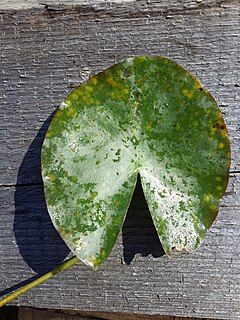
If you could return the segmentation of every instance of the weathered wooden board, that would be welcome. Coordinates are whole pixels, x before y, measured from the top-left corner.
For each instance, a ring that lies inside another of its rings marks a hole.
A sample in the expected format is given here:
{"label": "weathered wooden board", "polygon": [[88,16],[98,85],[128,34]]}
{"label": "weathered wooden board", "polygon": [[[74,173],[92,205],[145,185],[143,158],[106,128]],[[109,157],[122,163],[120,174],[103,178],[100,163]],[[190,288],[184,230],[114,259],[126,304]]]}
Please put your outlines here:
{"label": "weathered wooden board", "polygon": [[52,268],[68,255],[69,251],[52,226],[45,206],[40,173],[40,146],[51,114],[70,90],[91,75],[127,57],[142,54],[160,54],[174,59],[198,76],[204,85],[214,94],[224,114],[232,141],[232,175],[227,194],[222,203],[219,216],[199,251],[193,254],[178,254],[171,260],[163,255],[139,185],[119,240],[107,262],[97,273],[80,264],[40,286],[18,300],[13,304],[50,308],[71,308],[88,311],[106,311],[154,315],[161,314],[229,319],[240,319],[240,254],[239,185],[237,181],[240,170],[239,156],[240,136],[239,120],[240,78],[240,3],[236,1],[176,1],[100,1],[86,1],[62,1],[63,5],[55,1],[46,1],[42,4],[32,0],[31,9],[22,10],[13,2],[7,6],[0,3],[1,21],[0,50],[1,62],[0,85],[0,201],[1,205],[0,242],[0,289],[13,288],[20,282]]}
{"label": "weathered wooden board", "polygon": [[[18,320],[78,320],[98,320],[102,319],[111,320],[188,320],[189,318],[182,317],[168,316],[153,316],[134,314],[115,313],[105,312],[82,312],[71,310],[65,311],[67,310],[47,310],[25,307],[18,307]],[[191,320],[204,320],[199,318],[191,318]],[[8,318],[0,320],[10,320]],[[211,320],[210,318],[205,320]]]}
{"label": "weathered wooden board", "polygon": [[[76,315],[72,314],[68,314],[64,312],[58,311],[52,311],[38,309],[32,308],[20,307],[18,311],[18,320],[89,320],[89,318],[84,316]],[[95,317],[91,317],[92,320],[99,320],[101,319]]]}
{"label": "weathered wooden board", "polygon": [[[157,239],[147,219],[146,210],[141,192],[137,193],[128,214],[128,218],[118,242],[106,264],[96,273],[82,264],[76,266],[30,292],[16,302],[20,305],[30,305],[40,307],[57,308],[71,308],[94,311],[104,311],[155,314],[169,314],[191,316],[209,316],[218,318],[235,319],[239,318],[239,291],[240,285],[239,272],[240,264],[239,260],[240,252],[238,244],[240,234],[239,203],[233,199],[240,196],[237,189],[237,177],[232,177],[228,194],[222,204],[219,217],[199,251],[194,254],[176,255],[172,260],[160,254]],[[28,191],[23,198],[26,208],[24,213],[14,215],[14,205],[8,202],[13,196],[14,190],[10,188],[2,188],[1,200],[6,204],[3,209],[4,213],[1,226],[1,284],[3,289],[14,285],[22,280],[35,276],[33,271],[42,272],[51,268],[67,254],[66,248],[55,233],[50,228],[47,215],[41,210],[34,210],[34,202],[37,198],[37,190],[33,196],[31,192],[32,187],[26,187]],[[129,262],[135,253],[142,253],[143,258],[139,254],[128,266],[125,261]],[[156,258],[144,255],[153,254]],[[137,224],[133,230],[133,222]]]}

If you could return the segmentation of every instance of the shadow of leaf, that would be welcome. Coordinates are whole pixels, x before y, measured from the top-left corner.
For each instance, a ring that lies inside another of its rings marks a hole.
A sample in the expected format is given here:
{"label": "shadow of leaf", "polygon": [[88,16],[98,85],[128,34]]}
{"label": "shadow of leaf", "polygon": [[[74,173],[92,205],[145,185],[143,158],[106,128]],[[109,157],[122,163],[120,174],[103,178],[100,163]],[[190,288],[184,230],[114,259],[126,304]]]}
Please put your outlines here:
{"label": "shadow of leaf", "polygon": [[19,168],[17,181],[17,185],[14,197],[15,205],[14,230],[15,237],[22,257],[32,270],[40,274],[44,273],[59,265],[68,254],[69,250],[55,229],[52,223],[46,207],[42,180],[41,177],[41,148],[46,131],[55,112],[53,112],[44,123],[29,147]]}
{"label": "shadow of leaf", "polygon": [[165,254],[158,236],[149,211],[144,195],[140,179],[138,176],[137,184],[133,196],[128,212],[126,216],[122,231],[123,243],[124,250],[123,254],[125,263],[130,264],[134,258],[136,254],[140,254],[145,257],[151,254],[155,258],[161,257]]}

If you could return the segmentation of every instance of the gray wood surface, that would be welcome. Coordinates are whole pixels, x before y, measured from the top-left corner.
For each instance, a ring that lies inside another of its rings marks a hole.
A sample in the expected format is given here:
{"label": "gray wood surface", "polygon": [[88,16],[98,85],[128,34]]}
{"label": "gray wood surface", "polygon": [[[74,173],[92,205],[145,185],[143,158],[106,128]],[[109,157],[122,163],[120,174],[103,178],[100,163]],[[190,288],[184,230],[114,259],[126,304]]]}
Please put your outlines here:
{"label": "gray wood surface", "polygon": [[18,283],[23,283],[50,269],[71,254],[52,226],[45,206],[40,171],[40,146],[52,113],[70,90],[93,74],[127,57],[142,54],[164,55],[177,61],[193,72],[214,95],[223,111],[232,143],[232,155],[231,176],[228,191],[222,202],[219,215],[199,250],[193,254],[176,254],[171,260],[162,255],[162,250],[154,229],[139,184],[118,242],[106,263],[96,273],[82,263],[59,275],[20,298],[13,304],[49,308],[76,309],[88,312],[97,311],[121,312],[139,314],[205,317],[221,319],[240,319],[240,221],[239,217],[240,199],[239,177],[240,115],[240,14],[240,1],[204,0],[170,1],[130,0],[109,2],[109,1],[45,1],[24,10],[13,3],[6,8],[6,1],[0,4],[0,51],[1,63],[0,86],[0,274],[2,294],[16,288]]}
{"label": "gray wood surface", "polygon": [[[39,309],[27,307],[18,307],[18,320],[92,320],[99,320],[103,319],[110,320],[186,320],[190,319],[190,318],[170,316],[153,316],[134,314],[115,313],[107,312],[81,312],[73,310],[63,310]],[[191,318],[193,320],[204,320],[199,318]],[[0,319],[3,320],[9,320],[9,317],[6,317],[6,319]],[[210,318],[205,320],[211,320]]]}

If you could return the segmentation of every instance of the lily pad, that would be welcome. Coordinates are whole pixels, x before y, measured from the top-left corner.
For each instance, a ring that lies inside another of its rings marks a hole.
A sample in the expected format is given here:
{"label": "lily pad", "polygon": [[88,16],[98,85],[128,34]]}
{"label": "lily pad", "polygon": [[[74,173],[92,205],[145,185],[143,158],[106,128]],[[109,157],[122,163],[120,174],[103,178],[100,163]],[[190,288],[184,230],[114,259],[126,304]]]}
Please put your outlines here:
{"label": "lily pad", "polygon": [[225,191],[228,181],[230,161],[230,149],[227,131],[222,115],[215,100],[194,76],[173,61],[162,57],[152,57],[142,56],[128,59],[94,76],[71,92],[62,103],[54,116],[46,135],[42,151],[42,173],[48,210],[56,228],[69,247],[79,259],[90,266],[95,267],[104,261],[110,253],[121,228],[133,194],[138,174],[140,174],[143,189],[159,238],[166,253],[171,256],[173,248],[177,250],[194,251],[198,246],[217,215],[219,202]]}

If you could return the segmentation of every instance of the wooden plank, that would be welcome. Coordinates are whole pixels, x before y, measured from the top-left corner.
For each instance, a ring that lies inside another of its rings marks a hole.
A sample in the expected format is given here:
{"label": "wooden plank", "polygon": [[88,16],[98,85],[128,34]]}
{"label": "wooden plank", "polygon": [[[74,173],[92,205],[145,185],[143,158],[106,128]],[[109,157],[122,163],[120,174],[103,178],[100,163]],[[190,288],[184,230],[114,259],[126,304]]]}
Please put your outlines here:
{"label": "wooden plank", "polygon": [[[35,9],[34,8],[42,9],[44,8],[52,10],[63,10],[73,8],[95,8],[99,7],[105,11],[109,8],[111,12],[114,12],[112,6],[119,8],[117,9],[125,10],[127,5],[128,12],[131,12],[137,10],[138,11],[145,12],[149,10],[164,13],[177,12],[185,11],[200,9],[210,9],[216,7],[223,7],[229,6],[229,1],[204,0],[200,1],[201,0],[196,1],[188,0],[181,2],[177,1],[179,0],[163,1],[160,3],[157,1],[152,1],[150,7],[148,2],[139,2],[132,0],[113,0],[110,2],[103,0],[48,0],[44,1],[36,0],[28,0],[27,2],[23,0],[2,0],[1,2],[0,9],[5,10]],[[230,4],[233,4],[232,0]]]}
{"label": "wooden plank", "polygon": [[[173,259],[169,259],[165,256],[161,256],[160,247],[148,217],[146,205],[139,185],[134,196],[122,233],[119,237],[118,242],[106,263],[96,273],[81,263],[55,277],[14,302],[15,305],[26,305],[44,308],[70,308],[88,311],[102,311],[121,312],[141,314],[161,314],[202,317],[225,318],[237,319],[239,315],[239,296],[240,284],[239,280],[240,254],[240,247],[238,243],[240,237],[239,204],[239,192],[238,175],[234,174],[231,179],[227,195],[223,200],[219,216],[199,250],[193,254],[176,254]],[[56,233],[54,234],[49,223],[47,213],[42,210],[37,198],[39,192],[39,186],[31,187],[18,187],[23,189],[20,198],[25,209],[14,215],[14,188],[1,188],[1,200],[5,205],[3,209],[2,222],[0,226],[0,250],[1,260],[0,271],[3,289],[9,287],[34,276],[34,270],[39,273],[46,271],[64,258],[68,252]],[[35,200],[38,209],[34,206]],[[127,264],[134,257],[131,263]]]}
{"label": "wooden plank", "polygon": [[[47,310],[25,307],[18,307],[18,320],[62,320],[89,320],[87,319],[98,320],[102,319],[111,320],[202,320],[199,318],[192,318],[168,316],[152,316],[132,314],[117,313],[103,312],[82,312],[71,310],[68,311],[64,310]],[[210,319],[204,319],[207,320],[212,320]]]}
{"label": "wooden plank", "polygon": [[[62,311],[54,310],[56,311],[51,310],[47,310],[23,307],[18,308],[18,320],[88,320],[91,318],[71,313],[66,313]],[[92,320],[99,320],[99,318],[91,317]]]}
{"label": "wooden plank", "polygon": [[[80,83],[91,75],[127,57],[142,54],[158,54],[167,56],[181,63],[199,77],[215,96],[224,114],[232,141],[232,171],[240,172],[239,159],[240,131],[238,127],[239,119],[239,85],[240,5],[238,1],[154,1],[86,1],[66,1],[64,7],[61,2],[51,1],[30,10],[19,10],[13,6],[8,10],[1,5],[1,40],[0,133],[0,157],[1,161],[0,174],[1,223],[0,228],[0,288],[6,292],[6,288],[16,288],[16,284],[54,267],[68,255],[69,251],[54,230],[45,207],[40,174],[40,146],[51,114],[71,88]],[[161,254],[161,249],[139,186],[122,232],[114,249],[106,264],[96,273],[81,264],[57,276],[18,300],[13,304],[46,308],[72,308],[88,312],[124,312],[139,315],[171,315],[203,317],[222,319],[239,319],[240,315],[240,257],[239,183],[237,173],[232,175],[227,195],[223,200],[219,216],[200,249],[194,254],[177,254],[170,260]]]}
{"label": "wooden plank", "polygon": [[23,307],[19,307],[18,310],[18,320],[33,320],[33,310],[35,309],[31,308]]}
{"label": "wooden plank", "polygon": [[[211,91],[216,98],[224,114],[232,140],[232,170],[240,170],[238,154],[240,139],[238,104],[239,96],[239,2],[232,1],[227,7],[219,7],[218,0],[209,8],[203,9],[193,1],[189,1],[184,10],[183,3],[178,9],[177,0],[169,3],[165,1],[146,4],[134,3],[133,7],[127,3],[121,4],[98,3],[98,7],[84,6],[61,10],[38,9],[17,12],[7,11],[2,16],[1,62],[2,66],[1,75],[3,85],[0,89],[1,144],[0,156],[2,160],[0,171],[0,185],[30,183],[40,182],[39,161],[39,150],[44,130],[39,130],[43,124],[65,96],[72,88],[91,75],[129,56],[143,54],[160,54],[174,59],[198,76]],[[43,125],[45,129],[49,121]]]}

